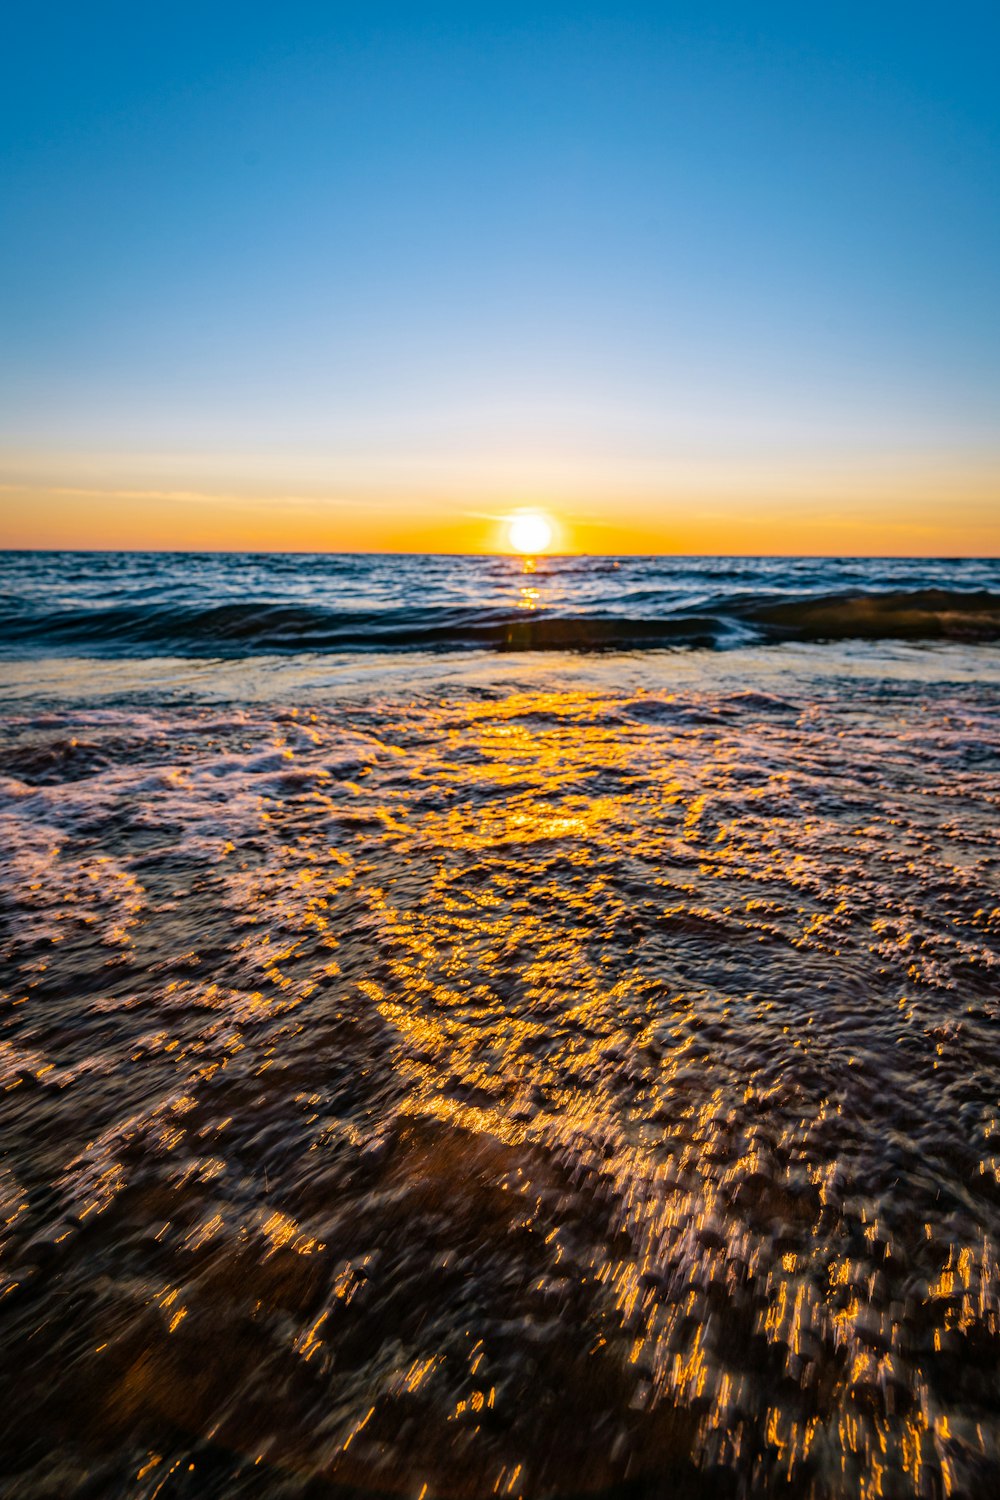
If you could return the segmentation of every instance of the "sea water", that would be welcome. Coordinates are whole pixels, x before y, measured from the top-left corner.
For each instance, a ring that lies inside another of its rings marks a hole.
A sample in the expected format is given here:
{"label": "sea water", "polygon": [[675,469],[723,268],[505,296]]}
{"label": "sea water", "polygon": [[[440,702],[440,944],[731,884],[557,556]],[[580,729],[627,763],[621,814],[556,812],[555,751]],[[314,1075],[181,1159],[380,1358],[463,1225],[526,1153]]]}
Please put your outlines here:
{"label": "sea water", "polygon": [[4,1379],[0,1472],[11,1496],[661,1496],[988,1496],[1000,1485],[1000,564],[988,562],[211,557],[6,554],[0,610],[0,1350]]}

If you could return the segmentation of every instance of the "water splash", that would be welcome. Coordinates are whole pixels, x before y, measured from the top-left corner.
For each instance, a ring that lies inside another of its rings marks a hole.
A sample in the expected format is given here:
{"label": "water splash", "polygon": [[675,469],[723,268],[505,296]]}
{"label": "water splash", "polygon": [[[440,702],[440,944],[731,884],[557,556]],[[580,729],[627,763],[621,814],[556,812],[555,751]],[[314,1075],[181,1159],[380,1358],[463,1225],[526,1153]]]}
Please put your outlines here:
{"label": "water splash", "polygon": [[593,685],[361,699],[342,706],[71,710],[9,719],[0,757],[4,860],[0,1302],[8,1380],[2,1460],[14,1494],[263,1495],[342,1493],[477,1496],[595,1492],[828,1496],[988,1494],[1000,1478],[1000,1068],[997,714],[992,690],[858,681],[850,693],[736,691],[708,680],[675,690]]}

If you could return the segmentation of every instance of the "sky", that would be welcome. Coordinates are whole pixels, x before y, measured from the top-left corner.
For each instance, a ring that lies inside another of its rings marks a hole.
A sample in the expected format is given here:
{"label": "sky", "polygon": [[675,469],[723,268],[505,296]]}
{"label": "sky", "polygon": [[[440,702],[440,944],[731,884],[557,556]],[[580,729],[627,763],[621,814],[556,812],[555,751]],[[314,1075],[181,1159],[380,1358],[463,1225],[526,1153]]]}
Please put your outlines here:
{"label": "sky", "polygon": [[504,546],[504,517],[530,507],[551,517],[558,548],[571,551],[978,555],[1000,553],[1000,15],[996,5],[558,4],[186,4],[9,6],[0,27],[0,546],[479,551]]}

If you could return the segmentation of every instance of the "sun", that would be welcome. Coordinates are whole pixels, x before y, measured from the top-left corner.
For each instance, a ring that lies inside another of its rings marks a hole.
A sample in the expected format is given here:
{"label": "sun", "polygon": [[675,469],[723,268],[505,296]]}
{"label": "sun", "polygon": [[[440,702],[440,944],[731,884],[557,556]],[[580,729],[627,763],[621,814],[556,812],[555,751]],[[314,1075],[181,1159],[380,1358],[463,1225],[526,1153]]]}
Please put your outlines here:
{"label": "sun", "polygon": [[553,531],[551,523],[545,516],[536,512],[525,512],[514,516],[510,521],[508,527],[509,542],[512,550],[526,556],[533,556],[546,550],[551,543]]}

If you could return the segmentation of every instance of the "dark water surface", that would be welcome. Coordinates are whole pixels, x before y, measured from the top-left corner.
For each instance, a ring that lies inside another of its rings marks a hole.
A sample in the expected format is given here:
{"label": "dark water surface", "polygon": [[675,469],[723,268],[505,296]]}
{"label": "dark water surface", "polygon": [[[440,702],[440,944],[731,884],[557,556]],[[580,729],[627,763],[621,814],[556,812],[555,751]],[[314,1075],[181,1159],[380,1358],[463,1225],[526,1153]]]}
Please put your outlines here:
{"label": "dark water surface", "polygon": [[[49,1497],[618,1496],[989,1497],[1000,1490],[1000,653],[989,644],[852,643],[572,656],[278,655],[240,660],[45,657],[35,654],[0,667],[0,1488],[13,1497]],[[967,564],[963,583],[988,589],[990,565]]]}
{"label": "dark water surface", "polygon": [[541,558],[529,565],[510,557],[88,553],[0,553],[0,654],[10,657],[70,651],[99,656],[237,656],[265,652],[319,651],[657,649],[680,645],[722,647],[762,641],[906,638],[1000,640],[1000,560],[727,558]]}

